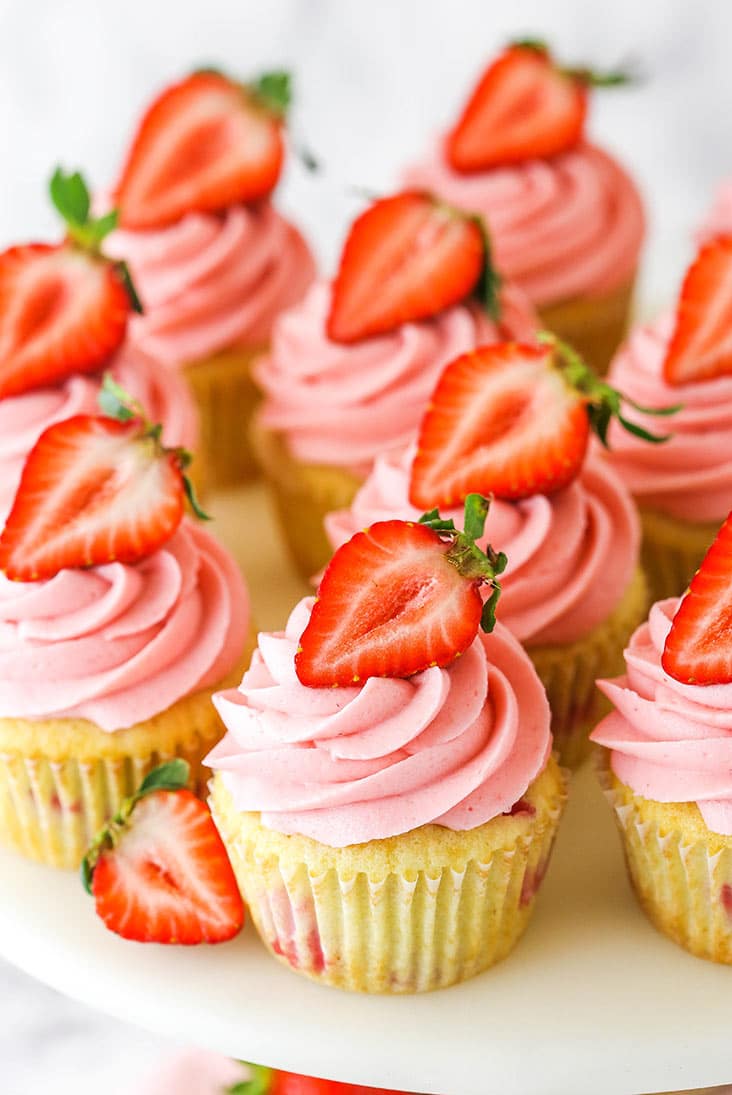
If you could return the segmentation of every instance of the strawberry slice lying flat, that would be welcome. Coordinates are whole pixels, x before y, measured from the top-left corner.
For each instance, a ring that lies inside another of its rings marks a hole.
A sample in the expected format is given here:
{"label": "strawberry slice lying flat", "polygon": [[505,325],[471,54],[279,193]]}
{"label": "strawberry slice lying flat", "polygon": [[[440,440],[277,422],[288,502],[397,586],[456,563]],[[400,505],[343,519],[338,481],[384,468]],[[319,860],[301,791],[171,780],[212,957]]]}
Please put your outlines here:
{"label": "strawberry slice lying flat", "polygon": [[676,385],[732,374],[732,238],[723,238],[704,245],[686,275],[678,302],[675,328],[663,365],[664,377],[669,384]]}
{"label": "strawberry slice lying flat", "polygon": [[349,343],[387,332],[405,323],[430,317],[460,302],[483,284],[482,292],[489,312],[496,314],[498,280],[490,264],[487,236],[479,219],[460,212],[421,192],[407,191],[374,203],[354,222],[346,242],[333,288],[331,309],[327,324],[327,335],[336,342]]}
{"label": "strawberry slice lying flat", "polygon": [[721,528],[679,606],[666,640],[661,664],[668,674],[684,684],[705,685],[732,683],[732,512]]}
{"label": "strawberry slice lying flat", "polygon": [[236,936],[244,922],[244,906],[226,850],[206,805],[185,788],[190,773],[186,761],[174,760],[158,767],[146,778],[137,794],[124,802],[119,813],[97,837],[82,865],[82,881],[95,900],[96,910],[108,929],[128,940],[187,945],[224,942]]}
{"label": "strawberry slice lying flat", "polygon": [[[592,428],[605,444],[609,421],[615,416],[628,431],[654,443],[668,439],[651,434],[622,415],[623,395],[598,379],[570,348],[550,335],[541,334],[542,347],[510,342],[484,347],[453,360],[444,370],[421,423],[410,487],[410,499],[415,506],[454,506],[472,492],[516,500],[538,493],[552,493],[568,485],[580,472]],[[628,401],[635,408],[651,414],[672,414],[678,407],[650,410]]]}
{"label": "strawberry slice lying flat", "polygon": [[280,176],[284,154],[282,124],[290,96],[289,79],[286,73],[269,73],[250,85],[242,85],[215,71],[199,71],[165,90],[150,106],[141,121],[116,190],[121,223],[125,228],[142,229],[161,227],[174,222],[190,211],[217,211],[237,203],[252,202],[266,197],[274,188]]}
{"label": "strawberry slice lying flat", "polygon": [[612,86],[627,82],[628,75],[621,72],[599,75],[587,69],[569,69],[558,67],[544,42],[526,41],[509,46],[485,71],[447,140],[446,152],[449,163],[460,172],[475,172],[499,165],[552,156],[574,147],[582,139],[587,111],[588,86]]}
{"label": "strawberry slice lying flat", "polygon": [[[31,581],[48,578],[67,567],[84,567],[117,561],[132,563],[152,553],[172,536],[181,520],[187,495],[198,515],[202,516],[183,471],[191,457],[184,450],[164,448],[160,441],[160,427],[148,424],[135,404],[118,403],[120,418],[80,415],[52,425],[40,437],[27,459],[11,512],[0,538],[0,569],[12,580]],[[118,388],[110,378],[105,378],[105,395],[114,402]]]}
{"label": "strawberry slice lying flat", "polygon": [[379,1088],[368,1087],[275,1070],[255,1065],[246,1065],[250,1077],[237,1083],[227,1089],[226,1095],[405,1095],[405,1093]]}
{"label": "strawberry slice lying flat", "polygon": [[14,246],[0,254],[0,399],[58,382],[75,373],[88,373],[100,370],[123,342],[130,310],[138,304],[124,265],[104,259],[100,243],[115,224],[115,213],[96,220],[89,218],[89,193],[79,173],[67,176],[58,169],[51,182],[51,196],[66,223],[68,238],[58,245],[36,243]]}
{"label": "strawberry slice lying flat", "polygon": [[[489,549],[484,553],[474,543],[482,534],[489,502],[473,494],[466,499],[464,532],[457,531],[452,521],[441,520],[436,510],[424,515],[419,524],[395,520],[376,523],[340,547],[324,573],[308,625],[302,635],[294,663],[300,683],[314,687],[345,686],[373,677],[406,677],[432,666],[447,666],[469,647],[481,625],[485,631],[492,630],[500,587],[496,578],[506,566],[506,557]],[[479,587],[489,584],[494,591],[483,606]]]}

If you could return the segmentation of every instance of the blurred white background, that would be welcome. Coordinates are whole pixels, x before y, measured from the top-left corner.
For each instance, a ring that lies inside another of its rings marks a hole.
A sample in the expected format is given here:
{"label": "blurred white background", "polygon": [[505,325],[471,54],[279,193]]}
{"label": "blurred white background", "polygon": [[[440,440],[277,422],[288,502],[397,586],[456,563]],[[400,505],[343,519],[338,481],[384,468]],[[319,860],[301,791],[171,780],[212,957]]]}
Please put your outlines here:
{"label": "blurred white background", "polygon": [[[280,200],[310,234],[326,270],[332,266],[349,217],[358,207],[351,184],[382,191],[394,183],[399,166],[422,149],[433,132],[451,119],[484,61],[508,37],[529,33],[549,38],[564,59],[606,67],[630,57],[640,62],[647,78],[638,89],[597,94],[590,124],[595,139],[617,153],[639,179],[649,207],[651,232],[643,270],[646,304],[659,307],[674,291],[690,251],[690,234],[708,205],[719,180],[732,172],[730,133],[732,5],[728,0],[533,0],[316,0],[124,0],[0,0],[0,245],[58,233],[44,187],[54,164],[83,167],[97,188],[111,184],[138,112],[155,90],[198,64],[215,64],[243,77],[273,66],[291,68],[297,81],[294,129],[321,157],[327,172],[312,178],[292,164]],[[0,1089],[4,1095],[23,1095],[52,1089],[56,1095],[134,1095],[144,1072],[166,1047],[156,1039],[90,1014],[0,965]]]}

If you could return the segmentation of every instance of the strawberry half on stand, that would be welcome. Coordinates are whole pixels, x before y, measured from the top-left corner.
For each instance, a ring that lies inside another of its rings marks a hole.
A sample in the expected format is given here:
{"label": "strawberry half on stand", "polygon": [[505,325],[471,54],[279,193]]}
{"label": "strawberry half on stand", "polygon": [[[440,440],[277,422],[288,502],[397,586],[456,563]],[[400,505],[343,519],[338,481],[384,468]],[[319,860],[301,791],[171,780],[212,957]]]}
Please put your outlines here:
{"label": "strawberry half on stand", "polygon": [[189,774],[188,762],[178,759],[163,764],[149,773],[136,794],[123,802],[119,812],[97,836],[82,864],[82,880],[87,891],[95,897],[96,911],[109,930],[131,941],[186,945],[226,942],[239,933],[244,923],[244,906],[226,850],[207,806],[186,788]]}
{"label": "strawberry half on stand", "polygon": [[140,407],[107,375],[99,401],[110,416],[78,415],[50,426],[39,438],[27,459],[13,505],[0,538],[0,568],[11,580],[32,581],[50,578],[64,568],[100,565],[112,562],[134,563],[152,553],[173,535],[183,516],[187,497],[196,515],[206,520],[184,471],[192,457],[183,449],[165,449],[160,440],[162,427],[147,422]]}
{"label": "strawberry half on stand", "polygon": [[616,86],[629,82],[630,74],[622,71],[600,74],[586,68],[570,68],[558,65],[545,42],[523,39],[512,44],[486,69],[446,142],[447,159],[454,169],[464,173],[477,172],[501,165],[554,156],[575,147],[583,137],[588,107],[588,91],[589,87]]}
{"label": "strawberry half on stand", "polygon": [[500,279],[491,265],[489,237],[480,218],[460,211],[425,192],[413,190],[378,200],[354,221],[342,252],[339,269],[333,285],[331,308],[327,323],[328,338],[339,343],[350,343],[391,331],[404,323],[427,319],[477,293],[489,314],[497,320]]}
{"label": "strawberry half on stand", "polygon": [[732,375],[732,238],[726,237],[715,240],[703,246],[687,273],[681,291],[677,307],[675,327],[663,365],[664,378],[671,386]]}
{"label": "strawberry half on stand", "polygon": [[680,682],[690,685],[732,684],[732,513],[730,513],[713,542],[679,605],[664,646],[662,664],[664,671]]}
{"label": "strawberry half on stand", "polygon": [[444,369],[421,423],[410,485],[410,500],[414,506],[455,506],[473,491],[510,500],[559,491],[575,479],[581,469],[592,430],[605,445],[610,421],[615,417],[625,429],[649,442],[664,442],[669,436],[656,436],[627,418],[623,412],[623,402],[645,414],[670,415],[680,408],[645,409],[599,379],[572,349],[548,333],[540,333],[541,346],[510,342],[482,347],[453,361]]}
{"label": "strawberry half on stand", "polygon": [[380,1088],[376,1088],[305,1076],[241,1062],[248,1072],[248,1078],[229,1087],[223,1095],[405,1095],[405,1093]]}
{"label": "strawberry half on stand", "polygon": [[90,216],[90,194],[80,173],[66,175],[59,167],[50,182],[51,199],[66,224],[66,239],[59,244],[31,243],[11,247],[0,254],[0,399],[56,383],[74,374],[99,372],[124,341],[130,311],[141,310],[125,264],[104,258],[101,246],[107,234],[115,227],[117,216],[113,211],[97,219]]}
{"label": "strawberry half on stand", "polygon": [[[360,532],[336,551],[322,578],[307,627],[301,637],[294,664],[300,683],[313,687],[349,686],[372,677],[407,677],[431,667],[449,665],[468,648],[481,628],[488,633],[494,627],[496,605],[500,592],[498,577],[506,567],[506,556],[488,547],[484,553],[475,543],[482,536],[489,502],[475,493],[465,500],[464,532],[456,529],[453,521],[441,519],[437,509],[425,514],[418,523],[395,520],[379,522]],[[481,595],[483,584],[493,589],[484,605]]]}
{"label": "strawberry half on stand", "polygon": [[254,202],[266,198],[278,182],[284,158],[283,125],[290,99],[290,79],[286,72],[271,72],[248,84],[239,83],[216,70],[200,70],[163,91],[146,112],[137,131],[115,193],[123,228],[149,229],[167,226],[190,212],[216,212],[234,204]]}

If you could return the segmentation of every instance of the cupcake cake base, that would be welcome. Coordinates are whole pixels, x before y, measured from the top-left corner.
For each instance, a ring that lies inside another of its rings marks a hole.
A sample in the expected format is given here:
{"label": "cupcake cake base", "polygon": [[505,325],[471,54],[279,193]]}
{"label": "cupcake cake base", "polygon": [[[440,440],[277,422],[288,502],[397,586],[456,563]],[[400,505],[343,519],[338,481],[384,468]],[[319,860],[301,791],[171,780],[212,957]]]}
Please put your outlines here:
{"label": "cupcake cake base", "polygon": [[631,282],[601,297],[575,299],[539,308],[539,314],[542,325],[572,346],[601,375],[605,375],[616,351],[626,334],[629,323],[635,283]]}
{"label": "cupcake cake base", "polygon": [[266,350],[266,346],[249,349],[234,349],[188,364],[183,373],[194,397],[200,416],[201,446],[204,457],[207,487],[223,487],[253,479],[258,473],[258,465],[252,452],[249,438],[250,426],[260,401],[259,392],[252,378],[252,365]]}
{"label": "cupcake cake base", "polygon": [[640,507],[640,514],[643,533],[642,557],[649,583],[652,602],[678,596],[684,593],[719,530],[719,522],[686,522],[658,512]]}
{"label": "cupcake cake base", "polygon": [[561,763],[572,768],[576,767],[590,754],[589,734],[612,706],[596,687],[596,679],[616,676],[624,672],[623,651],[631,635],[646,617],[648,606],[648,591],[644,572],[638,568],[621,601],[610,617],[583,638],[573,643],[528,647],[527,651],[546,690],[552,713],[552,732]]}
{"label": "cupcake cake base", "polygon": [[333,551],[325,532],[324,523],[325,516],[332,511],[348,508],[363,480],[347,469],[331,466],[302,464],[292,457],[281,434],[265,429],[255,422],[252,432],[252,443],[272,497],[282,534],[291,556],[300,574],[307,580],[319,573],[331,558]]}
{"label": "cupcake cake base", "polygon": [[719,963],[732,964],[732,837],[714,833],[708,829],[695,803],[660,803],[642,798],[616,777],[610,767],[608,755],[604,751],[599,762],[599,774],[604,791],[613,809],[623,844],[628,872],[640,904],[650,921],[659,931],[696,956]]}
{"label": "cupcake cake base", "polygon": [[524,932],[544,876],[566,796],[564,775],[553,757],[509,815],[502,815],[475,829],[459,833],[436,825],[423,826],[403,836],[335,849],[305,837],[279,834],[263,826],[258,814],[237,812],[219,772],[213,781],[211,805],[258,933],[272,954],[294,970],[324,984],[365,993],[415,993],[445,987],[478,974],[507,955]]}

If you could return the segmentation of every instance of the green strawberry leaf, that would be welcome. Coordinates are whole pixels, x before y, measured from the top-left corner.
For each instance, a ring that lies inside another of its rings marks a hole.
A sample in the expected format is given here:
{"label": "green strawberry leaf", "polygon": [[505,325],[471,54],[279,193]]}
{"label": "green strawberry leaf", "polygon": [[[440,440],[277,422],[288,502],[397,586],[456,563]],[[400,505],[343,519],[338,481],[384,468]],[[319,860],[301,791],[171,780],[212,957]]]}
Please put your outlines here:
{"label": "green strawberry leaf", "polygon": [[492,257],[492,246],[488,229],[482,217],[476,215],[471,218],[480,230],[483,246],[484,255],[481,273],[476,289],[476,297],[494,322],[499,322],[501,317],[500,291],[503,280],[493,264]]}
{"label": "green strawberry leaf", "polygon": [[464,507],[464,534],[472,540],[479,540],[483,534],[486,520],[490,506],[490,501],[478,493],[471,493],[466,497]]}
{"label": "green strawberry leaf", "polygon": [[146,795],[160,790],[171,791],[181,790],[187,786],[190,774],[190,766],[187,761],[180,758],[175,758],[160,765],[151,771],[144,779],[135,797],[138,800]]}
{"label": "green strawberry leaf", "polygon": [[258,100],[276,117],[285,117],[291,104],[292,96],[292,81],[290,73],[284,70],[276,70],[261,75],[253,84],[253,89]]}
{"label": "green strawberry leaf", "polygon": [[500,585],[496,584],[483,606],[480,625],[483,632],[489,634],[494,630],[496,622],[496,610],[501,591]]}
{"label": "green strawberry leaf", "polygon": [[90,208],[90,195],[82,176],[78,171],[67,175],[58,165],[50,181],[49,188],[52,202],[65,221],[71,225],[82,226],[87,224]]}
{"label": "green strawberry leaf", "polygon": [[250,1079],[239,1081],[225,1090],[221,1095],[267,1095],[272,1086],[274,1075],[272,1070],[264,1066],[255,1065],[244,1062],[239,1062],[250,1071]]}

